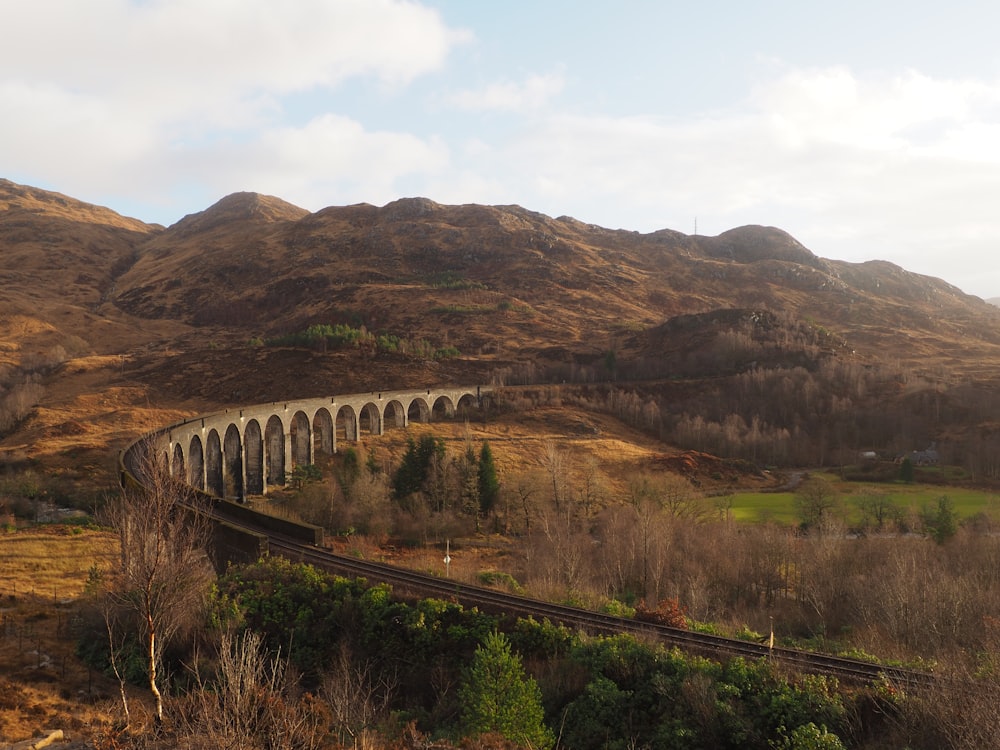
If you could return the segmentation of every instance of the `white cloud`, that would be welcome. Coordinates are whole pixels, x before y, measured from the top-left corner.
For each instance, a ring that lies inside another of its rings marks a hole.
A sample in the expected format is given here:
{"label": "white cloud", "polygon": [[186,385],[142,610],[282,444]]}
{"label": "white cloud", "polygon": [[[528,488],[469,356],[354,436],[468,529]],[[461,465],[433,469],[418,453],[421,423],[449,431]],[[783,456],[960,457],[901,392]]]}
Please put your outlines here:
{"label": "white cloud", "polygon": [[153,168],[165,184],[186,184],[195,186],[204,203],[191,210],[200,210],[223,195],[244,190],[274,195],[314,212],[329,205],[344,205],[363,201],[382,204],[400,197],[401,186],[416,175],[423,179],[447,171],[450,159],[449,149],[438,138],[422,139],[405,132],[367,130],[359,123],[349,118],[328,114],[315,118],[302,127],[281,127],[263,131],[248,139],[188,146],[159,155]]}
{"label": "white cloud", "polygon": [[[0,27],[0,48],[4,49],[4,65],[0,73],[1,94],[13,88],[72,102],[98,101],[112,121],[140,124],[158,139],[192,137],[208,128],[249,128],[275,120],[279,96],[335,87],[352,77],[368,76],[387,85],[401,85],[442,66],[449,51],[468,36],[445,27],[437,13],[406,0],[299,0],[283,3],[261,0],[157,0],[142,3],[117,0],[35,0],[7,13]],[[28,135],[36,127],[37,121],[26,116],[15,118]],[[20,112],[6,96],[0,103],[4,112]],[[54,127],[63,119],[53,115],[46,120]],[[71,120],[75,116],[68,106],[63,114]]]}
{"label": "white cloud", "polygon": [[5,76],[31,81],[63,80],[67,86],[110,92],[167,86],[174,91],[196,92],[215,89],[296,91],[318,86],[333,86],[355,75],[372,75],[388,82],[404,82],[441,67],[449,50],[469,35],[446,28],[436,12],[404,0],[297,0],[280,4],[265,0],[154,0],[145,3],[117,0],[36,0],[7,15],[0,29],[0,43],[5,51]]}
{"label": "white cloud", "polygon": [[147,124],[125,112],[115,110],[112,103],[85,93],[77,93],[49,85],[28,86],[20,83],[0,82],[0,106],[7,115],[0,119],[0,157],[6,169],[18,172],[45,174],[65,192],[84,183],[99,189],[127,180],[132,166],[157,146]]}
{"label": "white cloud", "polygon": [[[299,180],[315,179],[325,184],[317,168],[331,163],[331,131],[368,163],[342,156],[336,174],[347,183],[384,184],[428,161],[427,153],[441,149],[402,133],[363,133],[358,122],[332,115],[297,129],[285,123],[284,96],[322,91],[329,97],[347,80],[360,77],[392,90],[443,67],[450,51],[470,37],[445,25],[437,12],[409,0],[294,0],[280,4],[269,0],[36,0],[6,12],[0,31],[4,60],[0,75],[0,160],[9,174],[31,174],[62,191],[84,196],[105,192],[150,199],[177,189],[179,182],[232,183],[248,173],[273,174],[283,162],[303,168]],[[289,156],[296,144],[315,143],[322,150],[310,160]],[[227,165],[228,175],[208,174],[206,164]]]}
{"label": "white cloud", "polygon": [[[889,152],[902,149],[953,157],[967,150],[962,145],[967,128],[979,126],[984,115],[997,114],[1000,97],[1000,86],[972,80],[937,80],[913,71],[898,76],[859,78],[844,66],[828,69],[792,71],[781,78],[759,87],[753,97],[757,106],[771,117],[772,124],[788,146],[796,148],[819,142],[837,143],[855,148]],[[994,145],[984,153],[977,150],[976,159],[995,158],[999,152]]]}
{"label": "white cloud", "polygon": [[[334,115],[325,115],[315,119],[302,128],[282,128],[267,132],[259,141],[237,151],[239,159],[247,164],[241,180],[259,191],[278,190],[281,197],[314,210],[330,205],[353,203],[362,200],[383,203],[399,198],[399,183],[414,174],[429,177],[444,170],[450,161],[446,146],[436,139],[425,140],[404,132],[367,132],[357,121]],[[233,169],[224,172],[232,177]]]}
{"label": "white cloud", "polygon": [[562,73],[532,74],[520,82],[502,81],[493,83],[481,89],[467,90],[456,93],[450,99],[451,103],[459,109],[474,111],[504,111],[519,112],[535,110],[542,107],[563,90],[565,83]]}

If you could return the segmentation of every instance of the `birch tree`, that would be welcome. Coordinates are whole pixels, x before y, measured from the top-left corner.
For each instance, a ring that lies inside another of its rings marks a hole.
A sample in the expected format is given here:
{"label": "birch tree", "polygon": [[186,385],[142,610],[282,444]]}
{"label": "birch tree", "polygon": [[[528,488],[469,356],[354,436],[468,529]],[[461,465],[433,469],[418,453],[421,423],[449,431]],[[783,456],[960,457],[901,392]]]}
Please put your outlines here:
{"label": "birch tree", "polygon": [[191,489],[176,482],[152,460],[143,460],[140,471],[145,487],[127,487],[109,499],[105,509],[107,522],[118,535],[120,550],[119,560],[108,581],[108,595],[120,609],[133,615],[144,658],[149,688],[154,700],[156,721],[163,720],[163,700],[160,688],[160,669],[164,650],[177,635],[197,620],[213,577],[213,571],[206,553],[209,529],[207,517],[198,511],[197,497]]}

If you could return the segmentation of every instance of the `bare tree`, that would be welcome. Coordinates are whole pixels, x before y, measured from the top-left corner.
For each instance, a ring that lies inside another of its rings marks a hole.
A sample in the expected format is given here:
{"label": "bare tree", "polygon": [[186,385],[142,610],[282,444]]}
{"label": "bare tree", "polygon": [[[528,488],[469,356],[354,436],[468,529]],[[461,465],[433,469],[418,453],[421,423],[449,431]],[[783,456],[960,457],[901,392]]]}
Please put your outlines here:
{"label": "bare tree", "polygon": [[329,715],[317,702],[288,695],[296,685],[288,677],[288,664],[279,654],[269,655],[263,645],[263,635],[248,630],[241,635],[222,634],[213,680],[207,681],[195,670],[196,687],[181,702],[180,737],[188,741],[185,747],[225,748],[229,750],[261,750],[278,747],[293,750],[315,750],[322,746],[325,725],[329,722]]}
{"label": "bare tree", "polygon": [[126,647],[127,637],[126,630],[121,624],[119,618],[120,611],[112,599],[105,597],[100,603],[101,612],[105,625],[109,648],[108,659],[113,672],[117,680],[124,717],[124,724],[127,729],[131,723],[131,713],[126,686],[127,681],[125,670],[123,653]]}
{"label": "bare tree", "polygon": [[333,726],[345,748],[348,742],[356,747],[371,746],[366,740],[377,723],[388,715],[390,703],[395,687],[395,679],[377,675],[370,663],[356,664],[346,643],[342,646],[335,664],[325,673],[320,693],[327,702]]}
{"label": "bare tree", "polygon": [[548,440],[544,445],[545,451],[541,458],[542,464],[547,474],[551,488],[551,498],[556,511],[560,510],[565,502],[567,493],[568,460],[565,454],[554,441]]}
{"label": "bare tree", "polygon": [[378,473],[364,472],[355,483],[354,488],[355,520],[361,530],[371,536],[381,539],[387,537],[391,531],[391,489],[386,473]]}
{"label": "bare tree", "polygon": [[593,457],[589,457],[582,461],[580,482],[578,489],[579,501],[583,508],[584,516],[589,517],[599,509],[608,494],[608,490],[601,478],[598,463]]}
{"label": "bare tree", "polygon": [[[545,480],[538,472],[529,472],[515,474],[505,483],[501,495],[501,510],[503,518],[502,525],[505,534],[513,528],[517,531],[526,534],[530,534],[532,527],[532,521],[536,519],[539,513],[541,489],[545,484]],[[518,529],[514,516],[523,519],[523,527]]]}
{"label": "bare tree", "polygon": [[108,594],[119,607],[135,616],[145,658],[149,688],[154,698],[156,721],[163,720],[163,705],[158,673],[164,649],[179,632],[192,624],[201,611],[213,574],[206,551],[209,529],[207,517],[199,511],[196,497],[191,490],[176,482],[154,460],[147,458],[139,466],[143,487],[126,487],[118,494],[109,498],[105,510],[107,523],[118,533],[120,547],[120,558],[108,581]]}
{"label": "bare tree", "polygon": [[633,506],[615,505],[604,510],[596,519],[596,534],[600,543],[597,549],[595,557],[603,579],[603,587],[608,594],[615,597],[620,597],[630,592],[635,593],[639,586],[638,581],[640,576],[635,572],[639,564],[636,540],[636,511]]}
{"label": "bare tree", "polygon": [[709,504],[701,493],[697,491],[688,479],[679,474],[667,473],[656,477],[654,487],[659,503],[668,516],[672,519],[681,519],[700,520],[708,514]]}
{"label": "bare tree", "polygon": [[796,513],[804,527],[821,534],[829,530],[831,525],[835,523],[840,511],[840,500],[831,483],[819,477],[811,477],[800,484],[794,496],[794,502]]}
{"label": "bare tree", "polygon": [[569,506],[564,505],[563,511],[551,508],[540,514],[536,528],[537,542],[533,567],[536,572],[546,576],[548,584],[564,587],[567,593],[577,593],[586,579],[586,574],[590,561],[588,550],[591,541],[583,523],[574,513],[565,511]]}
{"label": "bare tree", "polygon": [[219,649],[216,678],[213,684],[207,684],[198,676],[199,689],[190,696],[197,703],[191,729],[209,739],[224,742],[223,746],[238,750],[249,750],[260,746],[262,737],[273,733],[274,725],[273,706],[282,686],[284,670],[279,658],[265,655],[262,635],[247,630],[241,637],[224,632]]}
{"label": "bare tree", "polygon": [[644,597],[652,597],[655,603],[662,594],[662,582],[668,572],[672,539],[674,526],[680,518],[698,515],[696,502],[700,500],[686,479],[671,474],[663,475],[640,474],[632,478],[629,487],[630,506],[634,514],[633,537],[641,577],[640,592]]}
{"label": "bare tree", "polygon": [[871,528],[878,532],[894,528],[902,520],[904,513],[903,509],[896,504],[888,494],[877,492],[868,492],[857,498],[856,504],[861,512],[863,525],[867,528]]}

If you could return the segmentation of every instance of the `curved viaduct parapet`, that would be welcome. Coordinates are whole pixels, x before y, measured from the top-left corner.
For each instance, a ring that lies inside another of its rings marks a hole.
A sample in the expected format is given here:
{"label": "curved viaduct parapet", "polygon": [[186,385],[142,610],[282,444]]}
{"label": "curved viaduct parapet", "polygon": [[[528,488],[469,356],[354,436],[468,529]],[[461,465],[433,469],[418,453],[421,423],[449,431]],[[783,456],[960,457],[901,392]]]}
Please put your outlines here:
{"label": "curved viaduct parapet", "polygon": [[363,435],[382,435],[387,427],[405,428],[411,421],[426,422],[449,417],[466,410],[480,407],[493,391],[492,387],[474,386],[350,394],[254,405],[196,417],[160,429],[144,436],[127,447],[121,456],[122,470],[135,475],[140,449],[150,451],[172,477],[220,498],[243,498],[249,495],[265,495],[268,487],[282,485],[295,467],[315,463],[318,457],[332,456],[343,442],[358,442]]}

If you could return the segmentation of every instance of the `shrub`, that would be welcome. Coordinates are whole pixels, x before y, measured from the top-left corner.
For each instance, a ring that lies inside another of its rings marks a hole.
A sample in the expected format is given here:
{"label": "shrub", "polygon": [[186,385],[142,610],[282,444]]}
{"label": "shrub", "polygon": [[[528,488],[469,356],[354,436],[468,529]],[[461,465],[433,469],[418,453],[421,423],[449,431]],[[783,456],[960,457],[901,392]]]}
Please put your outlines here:
{"label": "shrub", "polygon": [[483,290],[487,289],[486,285],[481,282],[468,279],[461,276],[456,271],[442,271],[428,277],[427,281],[428,285],[438,289],[459,290]]}
{"label": "shrub", "polygon": [[680,629],[688,629],[686,609],[681,606],[676,598],[662,600],[655,609],[648,609],[643,599],[635,606],[635,619],[640,621],[658,624]]}
{"label": "shrub", "polygon": [[636,618],[637,609],[627,604],[616,599],[610,599],[600,608],[603,613],[622,618]]}
{"label": "shrub", "polygon": [[495,586],[505,588],[514,593],[523,593],[523,589],[517,581],[508,573],[497,571],[482,571],[477,576],[479,583],[486,586]]}

